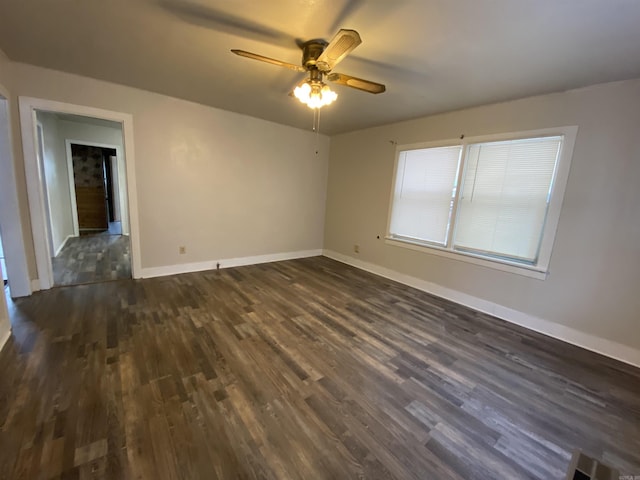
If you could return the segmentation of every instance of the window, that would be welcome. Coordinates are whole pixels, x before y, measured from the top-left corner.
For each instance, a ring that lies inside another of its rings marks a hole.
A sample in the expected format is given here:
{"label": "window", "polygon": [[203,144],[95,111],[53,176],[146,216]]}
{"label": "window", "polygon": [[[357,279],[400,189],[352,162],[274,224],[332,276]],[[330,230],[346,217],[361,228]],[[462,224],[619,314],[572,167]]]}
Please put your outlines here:
{"label": "window", "polygon": [[458,146],[412,150],[400,152],[397,169],[397,180],[393,203],[394,208],[390,227],[392,234],[445,246],[449,230],[454,186],[456,181],[462,148]]}
{"label": "window", "polygon": [[[531,271],[545,274],[547,270],[577,127],[565,128],[481,138],[474,138],[454,144],[399,146],[397,159],[387,239],[395,244],[430,249],[430,253],[450,254],[462,259],[514,272]],[[540,279],[545,275],[532,275]]]}

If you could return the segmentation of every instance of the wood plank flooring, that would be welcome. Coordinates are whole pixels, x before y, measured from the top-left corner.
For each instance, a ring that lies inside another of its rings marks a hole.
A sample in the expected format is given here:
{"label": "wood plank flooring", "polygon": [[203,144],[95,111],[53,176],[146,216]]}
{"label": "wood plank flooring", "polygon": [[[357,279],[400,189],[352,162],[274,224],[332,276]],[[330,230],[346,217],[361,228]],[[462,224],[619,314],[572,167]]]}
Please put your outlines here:
{"label": "wood plank flooring", "polygon": [[640,370],[552,339],[322,257],[136,281],[131,280],[53,289],[10,304],[14,334],[0,354],[0,478],[5,479],[255,479],[563,479],[573,451],[576,447],[630,475],[640,475]]}
{"label": "wood plank flooring", "polygon": [[128,236],[110,234],[106,232],[101,234],[82,235],[78,237],[69,238],[66,244],[58,255],[54,257],[52,262],[54,281],[54,286],[63,286],[102,282],[121,279],[131,279],[130,245]]}

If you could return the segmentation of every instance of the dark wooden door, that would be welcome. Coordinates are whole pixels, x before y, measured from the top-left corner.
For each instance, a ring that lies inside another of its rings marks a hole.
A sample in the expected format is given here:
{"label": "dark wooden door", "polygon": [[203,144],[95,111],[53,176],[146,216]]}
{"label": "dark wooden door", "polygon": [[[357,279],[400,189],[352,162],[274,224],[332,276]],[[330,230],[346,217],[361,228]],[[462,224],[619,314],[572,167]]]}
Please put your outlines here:
{"label": "dark wooden door", "polygon": [[79,229],[108,229],[108,224],[105,191],[104,186],[94,187],[83,187],[75,186]]}

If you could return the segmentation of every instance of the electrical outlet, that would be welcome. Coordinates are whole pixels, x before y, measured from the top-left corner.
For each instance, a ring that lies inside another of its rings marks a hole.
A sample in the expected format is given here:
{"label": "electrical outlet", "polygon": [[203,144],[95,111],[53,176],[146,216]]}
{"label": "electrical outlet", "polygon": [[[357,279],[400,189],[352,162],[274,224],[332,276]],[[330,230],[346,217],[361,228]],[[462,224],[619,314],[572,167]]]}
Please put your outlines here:
{"label": "electrical outlet", "polygon": [[360,253],[360,248],[359,244],[355,244],[354,247],[354,252],[356,253]]}
{"label": "electrical outlet", "polygon": [[184,246],[179,246],[179,254],[186,254],[186,247]]}

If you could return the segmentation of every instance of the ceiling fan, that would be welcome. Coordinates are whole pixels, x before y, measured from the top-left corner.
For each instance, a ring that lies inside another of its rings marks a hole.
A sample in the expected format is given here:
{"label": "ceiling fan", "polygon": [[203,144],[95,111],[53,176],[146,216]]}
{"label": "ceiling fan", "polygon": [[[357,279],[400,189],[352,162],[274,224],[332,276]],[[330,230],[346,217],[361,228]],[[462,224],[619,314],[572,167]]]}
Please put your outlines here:
{"label": "ceiling fan", "polygon": [[300,82],[294,90],[293,95],[312,109],[318,109],[333,102],[338,96],[324,82],[324,80],[378,95],[386,90],[385,85],[367,80],[340,73],[333,72],[333,68],[363,41],[355,30],[341,29],[328,44],[325,40],[310,40],[299,45],[302,50],[302,65],[296,65],[242,50],[233,49],[230,51],[237,55],[286,68],[302,73],[308,73],[308,77]]}

